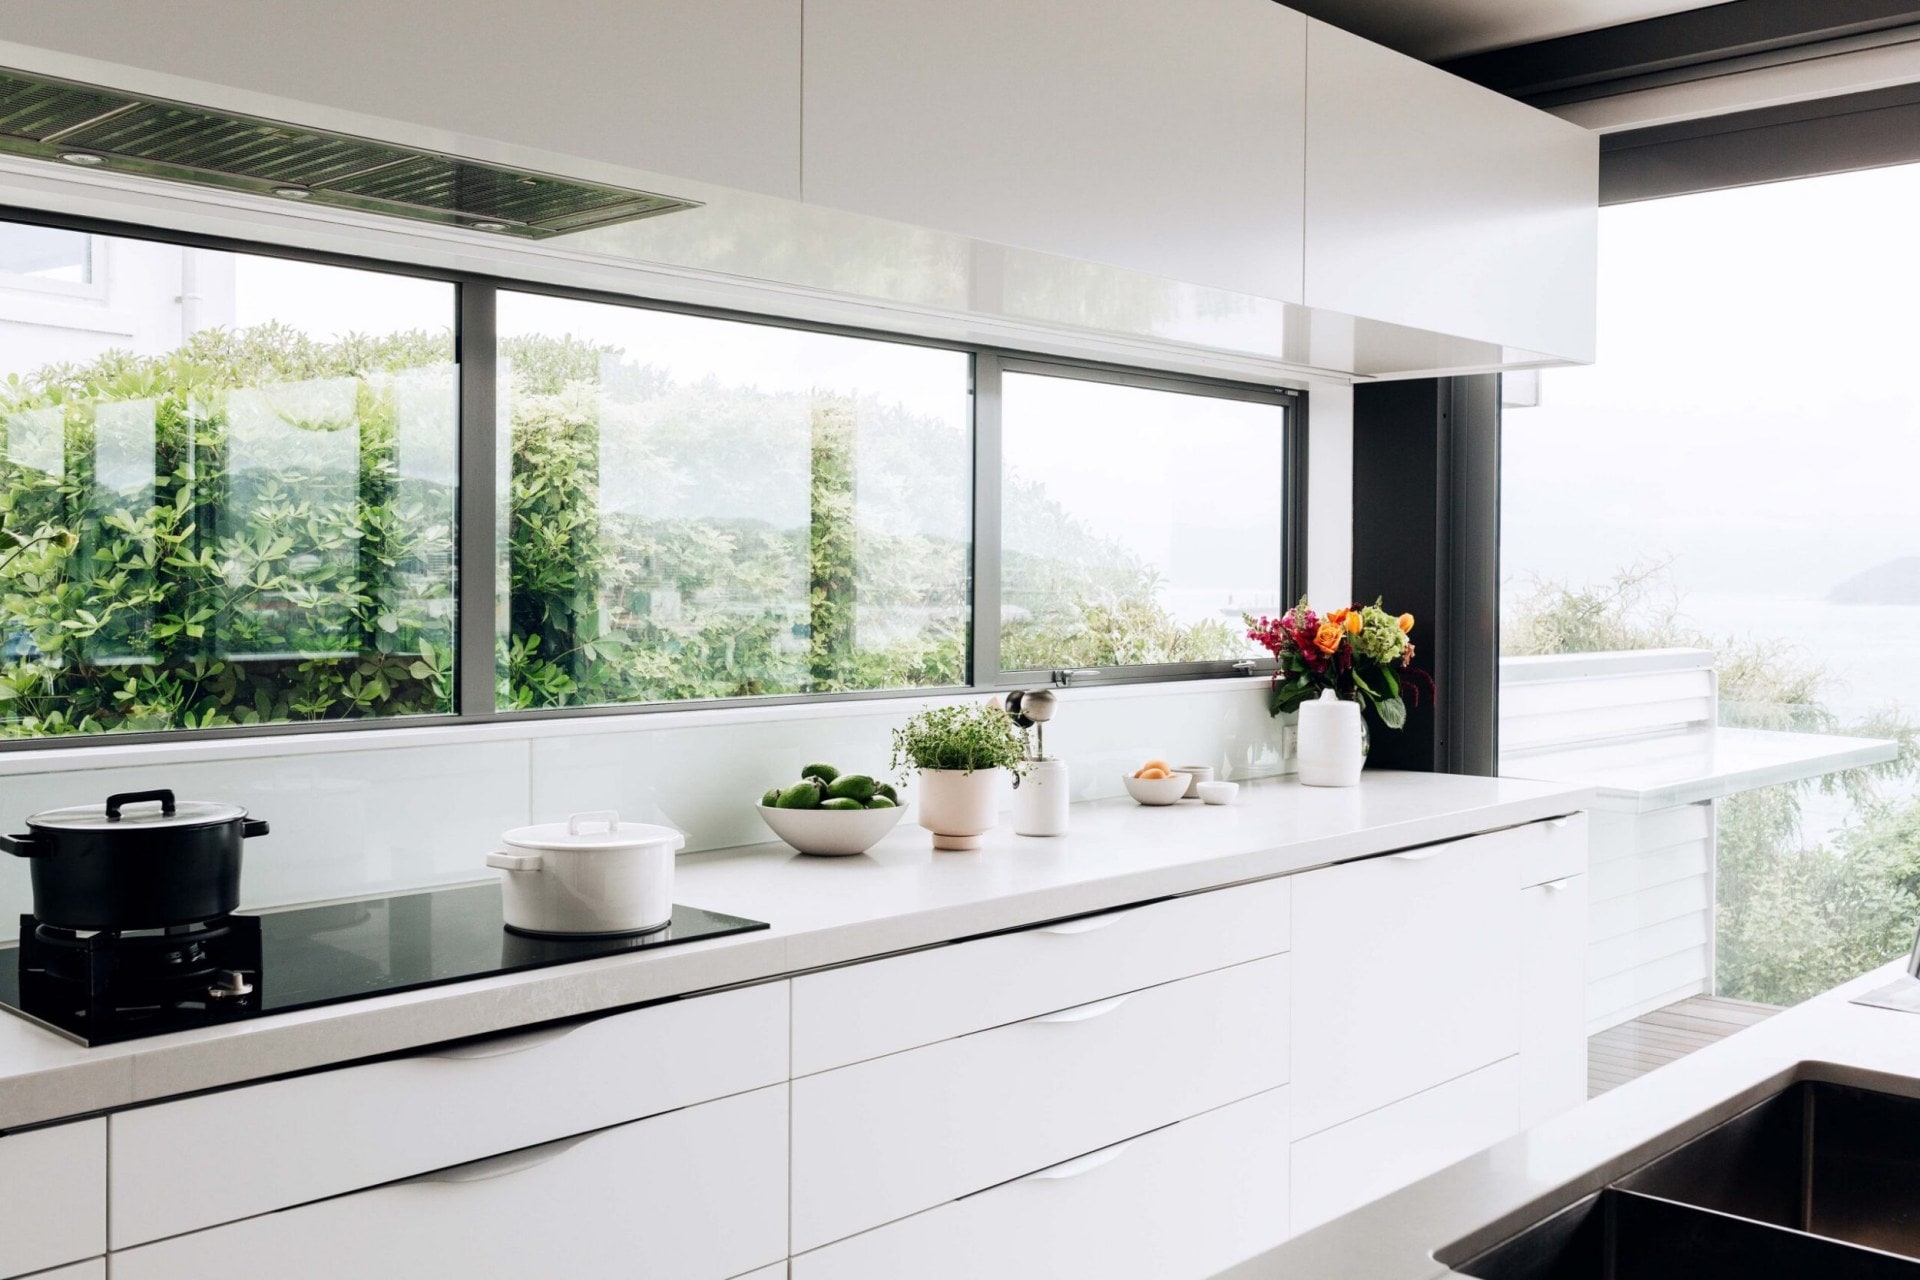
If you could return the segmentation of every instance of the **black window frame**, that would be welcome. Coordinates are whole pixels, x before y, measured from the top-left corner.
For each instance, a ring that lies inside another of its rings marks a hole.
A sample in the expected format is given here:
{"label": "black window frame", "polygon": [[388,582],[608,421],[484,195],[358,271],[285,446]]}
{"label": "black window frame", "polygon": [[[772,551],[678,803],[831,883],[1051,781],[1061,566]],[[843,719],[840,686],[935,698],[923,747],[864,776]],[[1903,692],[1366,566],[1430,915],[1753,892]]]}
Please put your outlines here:
{"label": "black window frame", "polygon": [[[1285,408],[1282,476],[1282,600],[1298,599],[1306,583],[1307,487],[1307,393],[1298,389],[1161,371],[851,325],[818,322],[484,272],[464,271],[381,257],[315,250],[262,239],[223,236],[0,204],[0,220],[183,247],[277,258],[451,284],[456,292],[453,336],[458,375],[455,565],[455,672],[452,713],[0,739],[0,753],[379,730],[432,729],[469,725],[994,693],[1038,683],[1078,686],[1217,679],[1272,671],[1268,659],[1020,672],[999,671],[1000,579],[1000,376],[1005,370],[1272,404]],[[972,567],[967,684],[509,710],[498,706],[496,681],[497,501],[497,296],[502,290],[959,352],[971,357]]]}

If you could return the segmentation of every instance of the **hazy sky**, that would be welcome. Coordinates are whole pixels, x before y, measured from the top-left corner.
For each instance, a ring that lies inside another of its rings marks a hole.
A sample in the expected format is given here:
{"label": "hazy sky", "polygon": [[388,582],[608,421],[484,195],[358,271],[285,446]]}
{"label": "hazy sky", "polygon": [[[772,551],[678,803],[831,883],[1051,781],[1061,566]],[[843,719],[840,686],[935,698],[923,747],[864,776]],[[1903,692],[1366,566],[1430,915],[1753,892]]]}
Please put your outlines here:
{"label": "hazy sky", "polygon": [[1507,574],[1591,580],[1642,558],[1672,558],[1674,583],[1685,591],[1816,599],[1849,575],[1899,555],[1920,555],[1920,502],[1914,497],[1920,453],[1920,166],[1906,166],[1602,209],[1598,362],[1592,367],[1543,372],[1540,407],[1507,410],[1502,548]]}

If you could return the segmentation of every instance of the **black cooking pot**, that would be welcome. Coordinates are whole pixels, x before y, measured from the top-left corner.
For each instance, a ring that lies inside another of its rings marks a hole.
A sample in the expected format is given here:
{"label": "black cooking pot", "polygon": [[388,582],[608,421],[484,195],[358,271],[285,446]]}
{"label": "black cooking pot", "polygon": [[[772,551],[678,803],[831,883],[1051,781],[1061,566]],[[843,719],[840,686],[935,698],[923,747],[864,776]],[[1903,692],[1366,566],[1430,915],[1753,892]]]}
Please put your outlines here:
{"label": "black cooking pot", "polygon": [[34,913],[40,923],[67,929],[109,931],[156,929],[202,922],[230,913],[238,906],[243,839],[268,834],[268,824],[235,805],[200,801],[176,802],[173,791],[165,789],[112,795],[103,806],[77,806],[40,812],[27,818],[30,835],[0,835],[0,849],[30,860]]}

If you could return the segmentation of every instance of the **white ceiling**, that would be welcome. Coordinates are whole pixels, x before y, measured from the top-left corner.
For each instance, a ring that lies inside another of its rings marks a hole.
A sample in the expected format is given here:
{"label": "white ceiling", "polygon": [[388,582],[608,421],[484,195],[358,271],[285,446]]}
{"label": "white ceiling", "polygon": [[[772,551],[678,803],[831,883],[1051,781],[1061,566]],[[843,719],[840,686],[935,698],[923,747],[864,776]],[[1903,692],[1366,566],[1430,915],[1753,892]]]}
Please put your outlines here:
{"label": "white ceiling", "polygon": [[1426,61],[1435,62],[1485,50],[1547,39],[1708,6],[1703,0],[1284,0],[1290,7]]}

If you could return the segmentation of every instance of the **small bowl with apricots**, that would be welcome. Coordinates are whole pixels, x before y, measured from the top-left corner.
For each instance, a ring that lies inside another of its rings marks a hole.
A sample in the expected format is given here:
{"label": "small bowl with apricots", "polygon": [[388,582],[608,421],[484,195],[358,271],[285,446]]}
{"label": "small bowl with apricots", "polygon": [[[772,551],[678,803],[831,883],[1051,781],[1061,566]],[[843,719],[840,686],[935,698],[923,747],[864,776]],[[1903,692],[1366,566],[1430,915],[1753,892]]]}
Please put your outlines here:
{"label": "small bowl with apricots", "polygon": [[1190,773],[1175,771],[1161,760],[1150,760],[1131,775],[1123,775],[1123,782],[1130,796],[1140,804],[1150,806],[1168,806],[1177,803],[1184,795],[1191,778]]}

